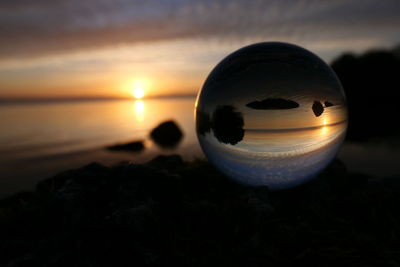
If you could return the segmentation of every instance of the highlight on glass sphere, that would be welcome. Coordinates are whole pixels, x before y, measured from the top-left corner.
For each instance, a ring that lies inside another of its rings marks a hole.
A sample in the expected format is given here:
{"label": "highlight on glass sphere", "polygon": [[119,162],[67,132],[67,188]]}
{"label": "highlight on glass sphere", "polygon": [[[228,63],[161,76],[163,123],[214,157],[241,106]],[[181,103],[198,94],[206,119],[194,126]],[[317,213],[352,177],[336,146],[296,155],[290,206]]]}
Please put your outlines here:
{"label": "highlight on glass sphere", "polygon": [[286,189],[303,183],[313,178],[327,166],[335,156],[344,138],[347,127],[347,107],[343,89],[333,70],[317,56],[305,49],[288,43],[267,42],[254,44],[240,49],[223,59],[210,73],[197,97],[195,110],[197,135],[203,151],[211,163],[229,177],[242,184],[254,186],[267,186],[272,190]]}

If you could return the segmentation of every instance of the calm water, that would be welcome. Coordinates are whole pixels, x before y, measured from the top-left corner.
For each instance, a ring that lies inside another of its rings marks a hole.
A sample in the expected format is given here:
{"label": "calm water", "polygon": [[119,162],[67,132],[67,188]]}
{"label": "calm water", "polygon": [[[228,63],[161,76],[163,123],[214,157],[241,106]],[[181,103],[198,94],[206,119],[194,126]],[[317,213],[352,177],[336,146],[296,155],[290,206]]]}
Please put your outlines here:
{"label": "calm water", "polygon": [[[159,154],[179,153],[189,160],[202,156],[194,130],[194,119],[193,110],[195,97],[163,99],[101,101],[28,104],[0,105],[0,122],[1,126],[0,137],[0,195],[18,190],[29,189],[39,180],[63,170],[80,166],[95,161],[105,164],[112,164],[122,161],[144,162]],[[164,150],[152,143],[149,137],[149,132],[160,123],[170,119],[175,120],[184,133],[183,139],[175,149]],[[136,153],[107,151],[104,147],[118,143],[130,142],[134,140],[145,140],[146,150]]]}
{"label": "calm water", "polygon": [[201,135],[200,140],[204,150],[212,162],[218,162],[219,166],[225,173],[241,183],[255,185],[263,185],[267,184],[271,189],[282,189],[300,184],[310,179],[332,160],[335,156],[342,141],[346,127],[347,122],[343,122],[338,124],[333,124],[320,127],[302,129],[268,130],[246,130],[243,140],[235,146],[227,144],[222,144],[211,134]]}
{"label": "calm water", "polygon": [[193,115],[194,98],[181,98],[179,99],[158,99],[127,101],[105,101],[46,104],[14,105],[8,105],[0,106],[0,120],[4,130],[0,132],[0,141],[1,161],[73,152],[89,149],[135,139],[148,139],[149,131],[165,120],[174,119],[186,134],[181,145],[185,146],[194,142]]}
{"label": "calm water", "polygon": [[[145,162],[160,153],[164,154],[179,153],[189,160],[199,157],[203,157],[194,131],[193,110],[195,98],[161,99],[152,99],[140,101],[113,101],[75,102],[36,104],[0,105],[0,196],[8,195],[16,191],[32,189],[38,181],[64,170],[81,166],[94,161],[109,165],[122,161]],[[339,156],[351,170],[365,172],[375,175],[385,172],[386,176],[400,173],[398,162],[400,155],[399,147],[380,144],[367,146],[358,144],[344,144]],[[170,150],[161,149],[151,142],[148,137],[149,131],[162,122],[169,119],[174,119],[184,132],[184,137],[176,149]],[[105,149],[105,146],[132,141],[139,139],[145,139],[146,150],[137,153],[119,152],[111,152]]]}

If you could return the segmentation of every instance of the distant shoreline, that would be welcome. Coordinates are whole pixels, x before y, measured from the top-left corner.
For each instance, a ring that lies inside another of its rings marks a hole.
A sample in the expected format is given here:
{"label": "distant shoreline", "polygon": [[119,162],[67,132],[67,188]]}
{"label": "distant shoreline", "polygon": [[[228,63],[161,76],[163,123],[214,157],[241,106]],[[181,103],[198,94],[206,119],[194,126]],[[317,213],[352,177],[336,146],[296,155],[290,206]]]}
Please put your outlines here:
{"label": "distant shoreline", "polygon": [[53,98],[0,98],[0,105],[10,105],[33,104],[46,104],[61,103],[65,103],[74,102],[72,103],[81,102],[86,102],[109,101],[133,101],[140,100],[163,99],[189,98],[195,98],[197,94],[180,94],[178,95],[151,96],[141,99],[127,98],[119,97],[121,98],[115,97],[75,97]]}
{"label": "distant shoreline", "polygon": [[348,123],[348,120],[346,119],[340,121],[328,124],[315,126],[306,127],[298,128],[280,128],[274,129],[272,128],[268,129],[245,128],[246,131],[251,132],[275,132],[279,133],[284,132],[294,132],[301,131],[314,130],[321,129],[325,127],[329,127]]}

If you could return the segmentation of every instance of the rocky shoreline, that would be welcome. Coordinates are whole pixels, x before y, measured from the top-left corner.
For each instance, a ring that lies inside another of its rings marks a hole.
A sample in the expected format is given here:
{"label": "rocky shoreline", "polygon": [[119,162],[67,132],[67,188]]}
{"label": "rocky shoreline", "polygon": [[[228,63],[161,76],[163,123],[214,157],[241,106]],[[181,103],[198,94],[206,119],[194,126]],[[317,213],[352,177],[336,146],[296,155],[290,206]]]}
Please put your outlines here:
{"label": "rocky shoreline", "polygon": [[271,192],[265,187],[252,188],[235,184],[221,174],[206,161],[185,162],[178,156],[160,156],[146,164],[123,163],[112,168],[93,163],[79,169],[66,171],[39,183],[35,192],[20,193],[0,201],[0,266],[220,266],[370,266],[396,266],[400,264],[400,209],[400,178],[376,179],[364,175],[348,173],[344,165],[336,160],[316,179],[309,183],[290,190]]}

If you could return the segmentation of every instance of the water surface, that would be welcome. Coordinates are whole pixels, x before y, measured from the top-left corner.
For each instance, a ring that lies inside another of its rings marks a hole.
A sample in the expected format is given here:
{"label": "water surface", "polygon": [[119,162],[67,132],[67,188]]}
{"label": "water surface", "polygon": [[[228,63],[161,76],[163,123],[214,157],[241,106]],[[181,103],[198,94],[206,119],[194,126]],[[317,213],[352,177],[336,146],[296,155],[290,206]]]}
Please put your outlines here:
{"label": "water surface", "polygon": [[[0,105],[0,123],[1,127],[0,136],[0,195],[18,190],[29,189],[39,180],[63,170],[80,166],[95,161],[107,164],[113,164],[121,161],[144,162],[159,154],[180,153],[187,159],[191,159],[202,156],[194,131],[193,112],[195,97],[183,97],[179,98],[134,100],[122,100],[69,102],[10,104]],[[175,120],[184,133],[184,137],[175,149],[163,149],[154,144],[149,137],[149,132],[160,123],[171,119]],[[145,140],[145,151],[135,153],[107,151],[104,147],[118,143],[130,142],[136,140]]]}
{"label": "water surface", "polygon": [[[38,181],[67,169],[79,167],[94,161],[109,165],[122,161],[145,162],[160,153],[164,154],[179,153],[189,160],[203,156],[194,131],[193,109],[195,98],[188,98],[150,99],[139,101],[108,101],[26,104],[0,105],[0,197],[22,190],[31,190]],[[400,170],[397,160],[400,156],[400,146],[390,146],[386,144],[345,144],[339,153],[339,157],[344,160],[350,171],[364,172],[378,176],[399,174]],[[174,149],[166,150],[158,147],[150,141],[148,135],[150,130],[161,122],[173,118],[185,132],[181,143]],[[112,152],[104,149],[105,146],[132,141],[139,139],[146,139],[146,149],[140,153]],[[245,133],[256,143],[258,133],[250,130]],[[274,143],[273,134],[269,142]],[[322,132],[327,129],[315,129]],[[294,134],[289,131],[287,135]],[[276,137],[282,133],[276,133]]]}

